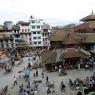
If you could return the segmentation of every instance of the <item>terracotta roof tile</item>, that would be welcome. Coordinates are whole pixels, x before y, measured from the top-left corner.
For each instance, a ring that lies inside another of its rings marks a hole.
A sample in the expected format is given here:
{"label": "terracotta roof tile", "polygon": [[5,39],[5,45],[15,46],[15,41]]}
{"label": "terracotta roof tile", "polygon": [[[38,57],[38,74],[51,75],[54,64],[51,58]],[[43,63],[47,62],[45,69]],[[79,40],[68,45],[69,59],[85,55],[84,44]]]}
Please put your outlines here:
{"label": "terracotta roof tile", "polygon": [[95,43],[95,33],[82,33],[79,35],[83,38],[82,43]]}
{"label": "terracotta roof tile", "polygon": [[76,44],[80,42],[81,38],[77,33],[70,31],[58,31],[56,32],[49,37],[49,39],[51,42],[54,41],[60,41],[64,44]]}
{"label": "terracotta roof tile", "polygon": [[57,52],[54,50],[56,49],[52,50],[45,50],[41,52],[42,63],[45,64],[56,63],[56,58]]}
{"label": "terracotta roof tile", "polygon": [[81,19],[80,21],[93,21],[94,20],[95,22],[95,15],[94,14],[90,14],[92,15],[89,15]]}
{"label": "terracotta roof tile", "polygon": [[89,29],[95,29],[95,21],[90,21],[92,22],[83,23],[75,27],[75,31],[81,32],[81,30],[84,30],[84,32],[88,30]]}
{"label": "terracotta roof tile", "polygon": [[72,48],[66,48],[64,51],[64,52],[61,57],[66,58],[64,59],[71,58],[81,58],[82,56],[82,58],[86,56],[89,56],[84,49],[85,52],[81,51],[80,49]]}
{"label": "terracotta roof tile", "polygon": [[[86,51],[82,49],[81,51],[81,49],[71,48],[66,48],[60,56],[59,60],[60,58],[62,62],[63,58],[67,59],[70,58],[68,59],[75,58],[81,58],[82,56],[82,58],[86,56],[89,56],[89,52]],[[51,64],[56,63],[57,53],[58,52],[54,49],[55,50],[45,50],[42,52],[41,53],[42,63],[45,64]]]}

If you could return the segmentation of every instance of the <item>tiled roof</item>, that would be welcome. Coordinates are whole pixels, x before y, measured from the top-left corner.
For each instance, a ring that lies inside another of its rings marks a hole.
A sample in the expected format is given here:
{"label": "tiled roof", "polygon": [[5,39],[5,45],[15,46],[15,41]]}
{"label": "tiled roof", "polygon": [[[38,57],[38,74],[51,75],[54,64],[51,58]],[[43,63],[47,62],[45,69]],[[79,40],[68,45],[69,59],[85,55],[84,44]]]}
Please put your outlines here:
{"label": "tiled roof", "polygon": [[56,59],[57,53],[55,50],[56,49],[52,50],[45,50],[41,52],[42,63],[45,64],[47,64],[56,63]]}
{"label": "tiled roof", "polygon": [[[69,48],[65,48],[67,49],[64,49],[62,54],[60,55],[59,60],[60,58],[59,62],[63,60],[64,58],[67,59],[77,58],[81,58],[82,57],[83,58],[87,56],[91,56],[89,55],[91,54],[83,49]],[[57,62],[56,60],[57,56],[57,52],[55,48],[54,50],[46,50],[42,51],[41,56],[43,65],[44,64],[53,64]]]}
{"label": "tiled roof", "polygon": [[42,29],[50,29],[50,26],[48,24],[44,24],[42,27]]}
{"label": "tiled roof", "polygon": [[81,30],[84,30],[84,32],[89,30],[90,33],[91,30],[89,29],[95,29],[95,21],[91,21],[89,22],[83,23],[75,27],[75,31],[81,32]]}
{"label": "tiled roof", "polygon": [[20,21],[17,23],[23,26],[29,26],[29,22],[21,21]]}
{"label": "tiled roof", "polygon": [[82,43],[95,43],[95,33],[80,33],[82,34],[78,34],[83,38]]}
{"label": "tiled roof", "polygon": [[66,36],[67,33],[64,31],[57,31],[53,33],[48,39],[51,41],[63,41],[65,36]]}
{"label": "tiled roof", "polygon": [[[82,49],[81,51],[81,49],[71,48],[66,48],[64,51],[64,52],[61,57],[66,58],[64,59],[70,58],[68,59],[73,58],[81,58],[82,56],[82,58],[86,56],[89,56],[89,54],[87,53],[88,52]],[[85,51],[85,52],[84,53],[84,51]]]}
{"label": "tiled roof", "polygon": [[64,44],[76,44],[80,42],[81,38],[77,33],[70,31],[58,31],[54,33],[49,37],[50,42],[51,41],[60,41]]}
{"label": "tiled roof", "polygon": [[95,21],[95,16],[92,10],[91,14],[81,19],[80,21]]}
{"label": "tiled roof", "polygon": [[[78,33],[71,31],[65,31],[61,30],[63,31],[57,31],[52,34],[48,39],[51,41],[49,42],[62,42],[62,44],[68,44],[66,45],[70,44],[74,44],[87,43],[95,43],[95,33]],[[93,26],[94,28],[94,23]],[[92,27],[91,25],[90,27]]]}

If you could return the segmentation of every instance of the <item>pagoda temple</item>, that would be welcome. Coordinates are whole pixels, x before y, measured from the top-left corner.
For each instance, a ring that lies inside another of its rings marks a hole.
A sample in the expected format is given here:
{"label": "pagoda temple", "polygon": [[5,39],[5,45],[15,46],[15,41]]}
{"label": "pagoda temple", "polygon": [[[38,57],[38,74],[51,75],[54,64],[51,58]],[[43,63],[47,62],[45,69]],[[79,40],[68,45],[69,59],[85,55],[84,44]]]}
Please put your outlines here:
{"label": "pagoda temple", "polygon": [[87,60],[90,64],[90,58],[92,58],[92,56],[95,60],[95,16],[92,10],[91,14],[81,19],[80,21],[84,22],[83,23],[79,25],[74,27],[74,29],[65,29],[65,30],[63,29],[55,31],[54,34],[51,35],[48,39],[50,40],[51,48],[49,50],[45,50],[41,52],[42,63],[46,69],[53,70],[54,70],[56,66],[59,67],[60,65],[64,67],[66,69],[73,68],[77,68],[79,63],[81,67],[85,67],[84,66],[87,62]]}
{"label": "pagoda temple", "polygon": [[80,21],[84,22],[83,23],[79,25],[75,28],[75,31],[81,33],[95,33],[95,15],[92,10],[91,14],[81,19]]}

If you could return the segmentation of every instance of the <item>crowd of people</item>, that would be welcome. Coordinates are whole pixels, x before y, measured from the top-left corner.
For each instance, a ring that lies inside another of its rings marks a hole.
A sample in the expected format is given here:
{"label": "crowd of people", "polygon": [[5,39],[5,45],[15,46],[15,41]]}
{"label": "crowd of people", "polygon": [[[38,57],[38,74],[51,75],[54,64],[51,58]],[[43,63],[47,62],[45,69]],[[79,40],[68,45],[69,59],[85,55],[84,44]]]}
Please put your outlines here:
{"label": "crowd of people", "polygon": [[28,82],[26,86],[23,85],[23,83],[20,87],[19,85],[19,90],[18,95],[35,95],[36,94],[37,95],[38,89],[38,83],[36,83],[34,84],[29,81]]}
{"label": "crowd of people", "polygon": [[73,90],[81,90],[81,92],[82,92],[86,95],[87,95],[91,92],[95,92],[95,75],[90,76],[92,77],[88,77],[88,75],[86,79],[80,79],[78,78],[73,81],[70,79],[69,82],[70,88]]}
{"label": "crowd of people", "polygon": [[5,87],[0,90],[0,95],[8,95],[8,85],[5,86]]}
{"label": "crowd of people", "polygon": [[[37,95],[39,88],[39,84],[41,84],[43,79],[47,80],[46,81],[45,84],[47,87],[47,91],[46,92],[47,94],[51,93],[51,88],[54,87],[54,84],[51,84],[49,80],[49,78],[47,75],[46,77],[43,70],[41,74],[39,74],[39,70],[37,69],[36,69],[33,75],[33,78],[34,80],[29,80],[27,81],[27,85],[23,84],[22,83],[19,87],[19,90],[18,95]],[[16,77],[14,75],[14,81],[13,86],[14,86],[18,85],[18,82],[16,81],[18,81]],[[39,76],[42,76],[42,80],[35,80],[35,79]]]}
{"label": "crowd of people", "polygon": [[[72,88],[76,89],[80,87],[85,87],[84,92],[85,95],[86,95],[90,92],[91,92],[95,91],[95,76],[91,76],[93,77],[87,77],[87,78],[83,80],[79,79],[77,79],[73,81],[71,79],[69,80],[70,88]],[[19,86],[19,90],[18,94],[21,95],[37,95],[39,88],[39,83],[42,83],[40,82],[35,82],[34,84],[34,81],[28,80],[27,83],[27,85],[22,84]],[[39,71],[40,70],[36,69],[33,74],[33,77],[34,79],[38,77],[38,76],[42,76],[42,79],[45,79],[46,83],[47,89],[46,93],[48,94],[52,93],[51,88],[52,87],[54,87],[54,84],[51,84],[49,80],[49,76],[47,74],[46,76],[43,70],[40,75],[39,72]],[[65,70],[60,64],[59,67],[55,66],[55,70],[59,70],[59,74],[66,74]],[[94,64],[85,64],[85,70],[93,70]],[[65,85],[64,81],[62,80],[60,83],[60,87],[61,91],[65,91],[66,86]],[[13,86],[15,86],[19,84],[18,81],[18,79],[15,75],[13,78]],[[29,62],[26,68],[28,68],[32,70],[32,66]],[[9,66],[13,67],[14,65],[14,60],[9,61],[11,62],[11,65]],[[5,70],[10,69],[10,67],[5,65]],[[78,91],[77,95],[82,95],[82,92],[80,91]],[[79,64],[78,67],[79,71],[81,69]],[[28,59],[29,61],[31,60],[29,59]]]}

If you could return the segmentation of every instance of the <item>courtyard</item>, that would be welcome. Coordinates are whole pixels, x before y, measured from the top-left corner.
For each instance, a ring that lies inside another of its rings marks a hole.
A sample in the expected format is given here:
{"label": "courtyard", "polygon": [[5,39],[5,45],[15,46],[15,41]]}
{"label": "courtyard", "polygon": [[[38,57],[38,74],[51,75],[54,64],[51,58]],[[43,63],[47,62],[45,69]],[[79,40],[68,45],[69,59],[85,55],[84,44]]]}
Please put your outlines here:
{"label": "courtyard", "polygon": [[[29,79],[32,86],[34,85],[33,82],[36,81],[40,80],[42,82],[38,84],[38,90],[36,94],[33,95],[47,95],[47,90],[48,88],[46,84],[46,78],[48,75],[48,79],[49,83],[54,84],[54,88],[50,90],[54,90],[54,93],[50,93],[49,95],[76,95],[78,90],[71,90],[69,86],[69,79],[73,80],[73,81],[78,78],[79,79],[83,80],[86,79],[87,75],[88,77],[92,76],[92,75],[94,71],[93,69],[93,71],[87,70],[87,71],[84,69],[79,70],[77,69],[70,70],[66,70],[67,75],[63,76],[60,76],[58,71],[54,72],[46,72],[45,70],[44,75],[44,79],[42,76],[42,68],[39,68],[38,71],[38,76],[36,77],[35,78],[33,74],[37,71],[34,69],[33,68],[30,74],[30,78]],[[26,81],[22,76],[19,80],[19,74],[18,72],[23,70],[27,65],[28,62],[29,64],[28,59],[29,58],[24,58],[23,61],[23,63],[19,65],[16,65],[13,70],[13,71],[9,73],[5,73],[5,71],[1,69],[0,72],[0,89],[1,89],[7,85],[8,85],[8,95],[20,95],[18,94],[19,92],[19,85],[20,87],[23,83],[25,89],[28,83],[28,81]],[[63,81],[66,87],[65,86],[65,90],[63,93],[61,90],[61,81]],[[18,80],[17,81],[17,85],[13,86],[14,78],[14,76],[16,76]],[[31,59],[30,61],[32,61]],[[22,75],[23,77],[23,74]]]}

